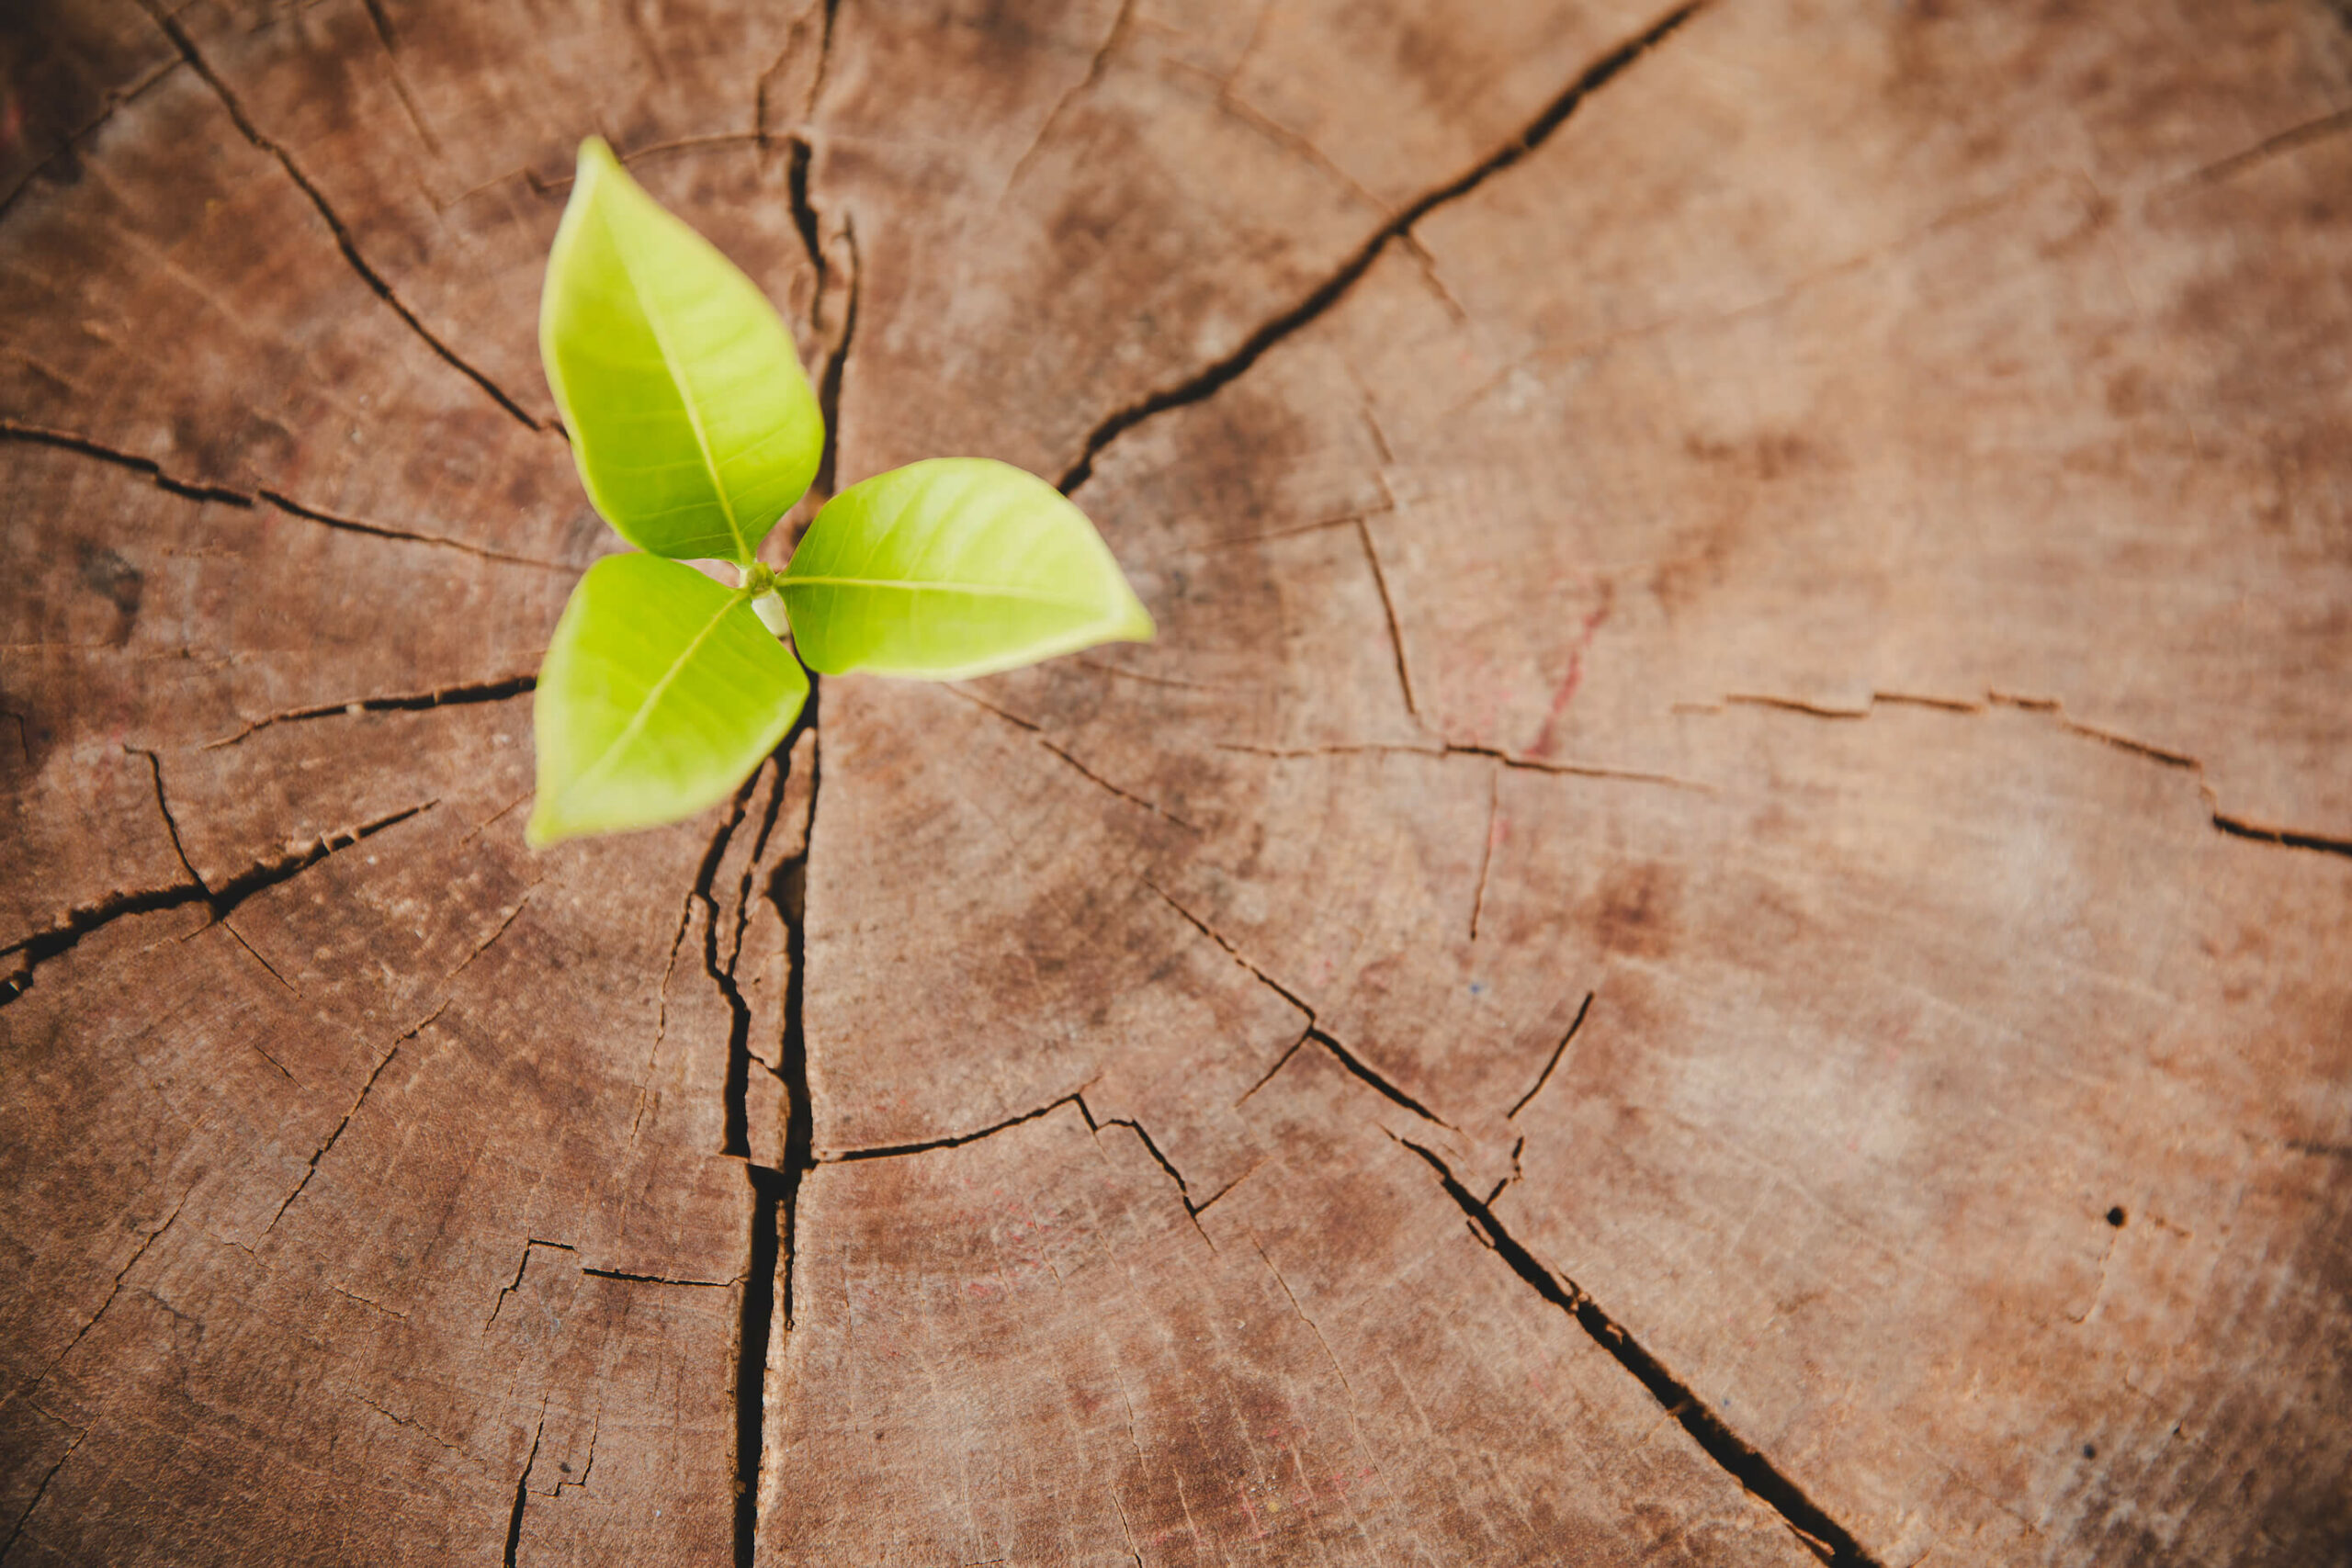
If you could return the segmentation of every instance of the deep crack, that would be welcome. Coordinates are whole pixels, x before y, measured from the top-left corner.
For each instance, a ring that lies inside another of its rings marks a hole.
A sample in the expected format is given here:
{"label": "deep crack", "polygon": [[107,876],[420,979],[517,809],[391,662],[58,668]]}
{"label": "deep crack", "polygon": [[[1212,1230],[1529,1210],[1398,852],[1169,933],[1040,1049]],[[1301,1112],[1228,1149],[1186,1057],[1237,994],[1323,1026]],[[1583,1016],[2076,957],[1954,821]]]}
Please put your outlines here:
{"label": "deep crack", "polygon": [[226,82],[213,70],[175,13],[164,9],[158,0],[140,0],[150,16],[220,100],[234,126],[254,146],[275,158],[326,223],[341,253],[356,275],[444,361],[472,380],[504,411],[533,432],[543,430],[541,423],[488,376],[465,359],[423,322],[360,252],[352,233],[321,190],[301,170],[288,151],[262,132]]}
{"label": "deep crack", "polygon": [[[803,1017],[805,988],[805,902],[807,861],[813,840],[821,765],[815,746],[809,749],[807,818],[798,825],[799,850],[759,880],[759,859],[780,817],[796,749],[804,734],[813,735],[818,728],[820,681],[813,675],[801,714],[775,753],[779,760],[773,797],[745,873],[729,973],[740,952],[753,891],[769,901],[785,927],[787,974],[777,1070],[787,1100],[781,1170],[746,1162],[754,1199],[749,1255],[739,1322],[736,1374],[736,1467],[733,1538],[735,1568],[752,1568],[756,1555],[760,1480],[764,1453],[765,1372],[780,1305],[786,1332],[791,1327],[791,1276],[798,1186],[812,1164],[813,1130]],[[729,1125],[742,1124],[748,1148],[748,1124],[742,1101],[729,1098]],[[746,1015],[742,1070],[746,1090],[750,1067]],[[730,1058],[729,1094],[735,1094],[735,1062]]]}
{"label": "deep crack", "polygon": [[854,220],[844,217],[842,234],[851,259],[842,335],[828,355],[817,387],[824,434],[819,465],[810,491],[820,505],[836,492],[838,455],[840,445],[840,400],[847,359],[851,353],[858,322],[863,268]]}
{"label": "deep crack", "polygon": [[1101,453],[1126,431],[1160,413],[1205,400],[1249,370],[1269,350],[1324,315],[1367,273],[1389,243],[1401,238],[1427,215],[1470,194],[1489,178],[1521,161],[1552,136],[1585,100],[1646,52],[1662,42],[1702,8],[1707,0],[1689,0],[1587,67],[1545,108],[1509,141],[1453,179],[1420,195],[1377,228],[1334,272],[1291,307],[1264,322],[1232,351],[1184,380],[1154,392],[1110,414],[1089,435],[1081,452],[1057,482],[1062,494],[1072,494],[1087,481]]}
{"label": "deep crack", "polygon": [[537,675],[522,674],[490,681],[436,688],[424,692],[358,698],[280,712],[250,722],[234,734],[206,743],[207,750],[234,745],[255,732],[279,724],[385,711],[412,711],[504,701],[535,691]]}
{"label": "deep crack", "polygon": [[1323,1048],[1344,1069],[1395,1104],[1436,1125],[1458,1132],[1451,1123],[1392,1082],[1351,1051],[1334,1037],[1317,1027],[1308,1032],[1306,1038]]}
{"label": "deep crack", "polygon": [[794,223],[815,275],[815,289],[812,298],[812,325],[822,328],[821,310],[829,268],[823,249],[819,219],[809,195],[809,175],[813,153],[811,144],[805,134],[796,133],[787,138],[787,194]]}
{"label": "deep crack", "polygon": [[2352,840],[2261,826],[2215,810],[2209,813],[2213,826],[2227,836],[2344,856],[2352,856]]}
{"label": "deep crack", "polygon": [[157,803],[176,853],[191,880],[156,889],[119,893],[72,911],[62,924],[0,949],[0,958],[19,957],[19,967],[0,979],[0,1007],[7,1006],[31,987],[40,966],[74,948],[84,938],[122,918],[197,903],[209,905],[214,925],[224,924],[232,912],[249,898],[301,873],[334,853],[434,807],[438,800],[429,800],[342,831],[324,835],[307,848],[270,861],[257,863],[215,887],[206,884],[188,861],[163,789],[159,759],[151,751],[135,751],[147,759],[154,775]]}
{"label": "deep crack", "polygon": [[250,508],[255,504],[255,497],[232,489],[187,480],[168,473],[157,461],[119,450],[76,433],[25,423],[0,417],[0,438],[51,446],[104,461],[144,475],[160,489],[183,498]]}
{"label": "deep crack", "polygon": [[580,1271],[582,1275],[625,1282],[641,1283],[670,1287],[728,1289],[743,1282],[736,1280],[707,1280],[694,1278],[651,1275],[622,1270],[582,1266]]}
{"label": "deep crack", "polygon": [[760,1476],[763,1458],[765,1372],[773,1334],[784,1207],[788,1200],[786,1173],[753,1165],[748,1167],[754,1195],[751,1246],[739,1319],[735,1396],[736,1412],[733,1547],[734,1568],[752,1568],[755,1561]]}
{"label": "deep crack", "polygon": [[1577,1284],[1547,1269],[1504,1228],[1489,1208],[1461,1184],[1441,1156],[1409,1139],[1395,1140],[1430,1165],[1481,1240],[1540,1295],[1576,1320],[1594,1342],[1635,1378],[1716,1464],[1775,1512],[1832,1568],[1883,1568],[1881,1562],[1763,1454],[1738,1436],[1690,1386],[1678,1378]]}
{"label": "deep crack", "polygon": [[516,1481],[503,1558],[503,1568],[516,1568],[523,1518],[527,1501],[527,1481],[544,1435],[545,1404],[544,1399],[539,1421],[535,1430],[532,1445]]}
{"label": "deep crack", "polygon": [[720,1154],[749,1157],[747,1112],[750,1010],[733,976],[731,962],[722,965],[719,955],[720,911],[713,890],[717,874],[734,834],[741,825],[766,766],[764,762],[734,794],[729,816],[710,839],[692,891],[704,910],[703,954],[706,973],[729,1007],[730,1027],[724,1087],[724,1129]]}

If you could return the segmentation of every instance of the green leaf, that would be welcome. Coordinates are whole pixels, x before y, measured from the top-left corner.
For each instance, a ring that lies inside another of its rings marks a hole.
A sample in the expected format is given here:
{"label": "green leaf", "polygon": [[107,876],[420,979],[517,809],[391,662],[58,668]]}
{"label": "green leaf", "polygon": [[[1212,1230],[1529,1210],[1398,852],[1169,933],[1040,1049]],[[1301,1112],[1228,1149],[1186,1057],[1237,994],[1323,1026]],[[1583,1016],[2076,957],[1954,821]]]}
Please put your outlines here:
{"label": "green leaf", "polygon": [[1092,525],[1077,507],[1043,480],[1008,465],[984,458],[923,460],[865,480],[833,497],[822,509],[776,583],[787,609],[797,649],[811,668],[826,674],[856,671],[953,681],[999,671],[1112,640],[1150,640],[1154,625]]}
{"label": "green leaf", "polygon": [[559,621],[534,695],[538,790],[526,838],[535,847],[574,835],[650,826],[692,815],[727,796],[780,741],[800,711],[808,689],[807,674],[754,615],[746,593],[729,590],[688,566],[634,552],[600,560],[584,575]]}
{"label": "green leaf", "polygon": [[541,301],[540,337],[543,363],[591,502],[623,536],[648,551],[678,558],[718,558],[747,563],[774,523],[808,490],[824,445],[822,417],[788,331],[760,289],[711,244],[645,194],[598,137],[581,144],[574,187],[553,244]]}

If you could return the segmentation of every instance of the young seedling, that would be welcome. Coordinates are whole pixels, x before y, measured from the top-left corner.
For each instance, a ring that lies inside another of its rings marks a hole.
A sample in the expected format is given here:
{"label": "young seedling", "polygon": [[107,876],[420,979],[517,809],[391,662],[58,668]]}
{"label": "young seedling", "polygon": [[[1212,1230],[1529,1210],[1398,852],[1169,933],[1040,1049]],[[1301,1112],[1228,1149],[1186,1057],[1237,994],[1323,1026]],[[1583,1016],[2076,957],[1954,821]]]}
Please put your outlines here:
{"label": "young seedling", "polygon": [[[824,443],[823,418],[787,329],[759,288],[705,239],[643,192],[600,138],[582,143],[575,185],[552,247],[539,318],[542,358],[590,502],[637,551],[597,561],[572,592],[548,646],[534,700],[538,787],[526,838],[535,846],[578,835],[651,826],[697,813],[733,792],[784,738],[807,700],[808,670],[953,681],[1006,670],[1112,640],[1149,640],[1154,626],[1089,519],[1048,483],[1008,465],[982,458],[928,459],[864,480],[828,500],[781,573],[756,559],[763,539],[812,483]],[[738,584],[730,589],[684,561],[731,562]]]}

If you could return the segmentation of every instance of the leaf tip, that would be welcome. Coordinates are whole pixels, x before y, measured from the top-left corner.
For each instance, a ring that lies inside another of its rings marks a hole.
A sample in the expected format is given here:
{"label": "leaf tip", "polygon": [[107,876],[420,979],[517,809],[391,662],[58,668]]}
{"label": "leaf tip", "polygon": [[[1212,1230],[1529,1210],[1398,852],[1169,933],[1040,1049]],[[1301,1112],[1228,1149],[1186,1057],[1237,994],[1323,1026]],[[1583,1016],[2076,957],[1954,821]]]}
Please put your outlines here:
{"label": "leaf tip", "polygon": [[620,168],[619,160],[602,135],[592,133],[580,141],[577,153],[576,176],[582,183],[593,173],[601,173]]}

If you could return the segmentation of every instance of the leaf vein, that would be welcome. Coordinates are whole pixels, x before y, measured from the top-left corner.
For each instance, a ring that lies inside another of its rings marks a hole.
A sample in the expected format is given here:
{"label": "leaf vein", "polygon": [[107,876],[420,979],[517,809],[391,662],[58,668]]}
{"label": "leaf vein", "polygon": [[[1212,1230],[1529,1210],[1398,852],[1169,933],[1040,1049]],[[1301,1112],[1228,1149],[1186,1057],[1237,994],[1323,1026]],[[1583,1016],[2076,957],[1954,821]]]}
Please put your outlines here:
{"label": "leaf vein", "polygon": [[668,335],[666,322],[650,292],[639,282],[629,250],[613,224],[609,211],[600,205],[596,210],[662,354],[664,367],[678,390],[681,402],[719,505],[737,547],[737,559],[749,564],[752,553],[725,487],[692,389],[685,378]]}
{"label": "leaf vein", "polygon": [[741,600],[741,594],[731,594],[645,694],[629,720],[589,766],[581,772],[562,795],[567,799],[598,778],[614,761],[617,755],[642,733],[668,688],[675,682],[704,644]]}

